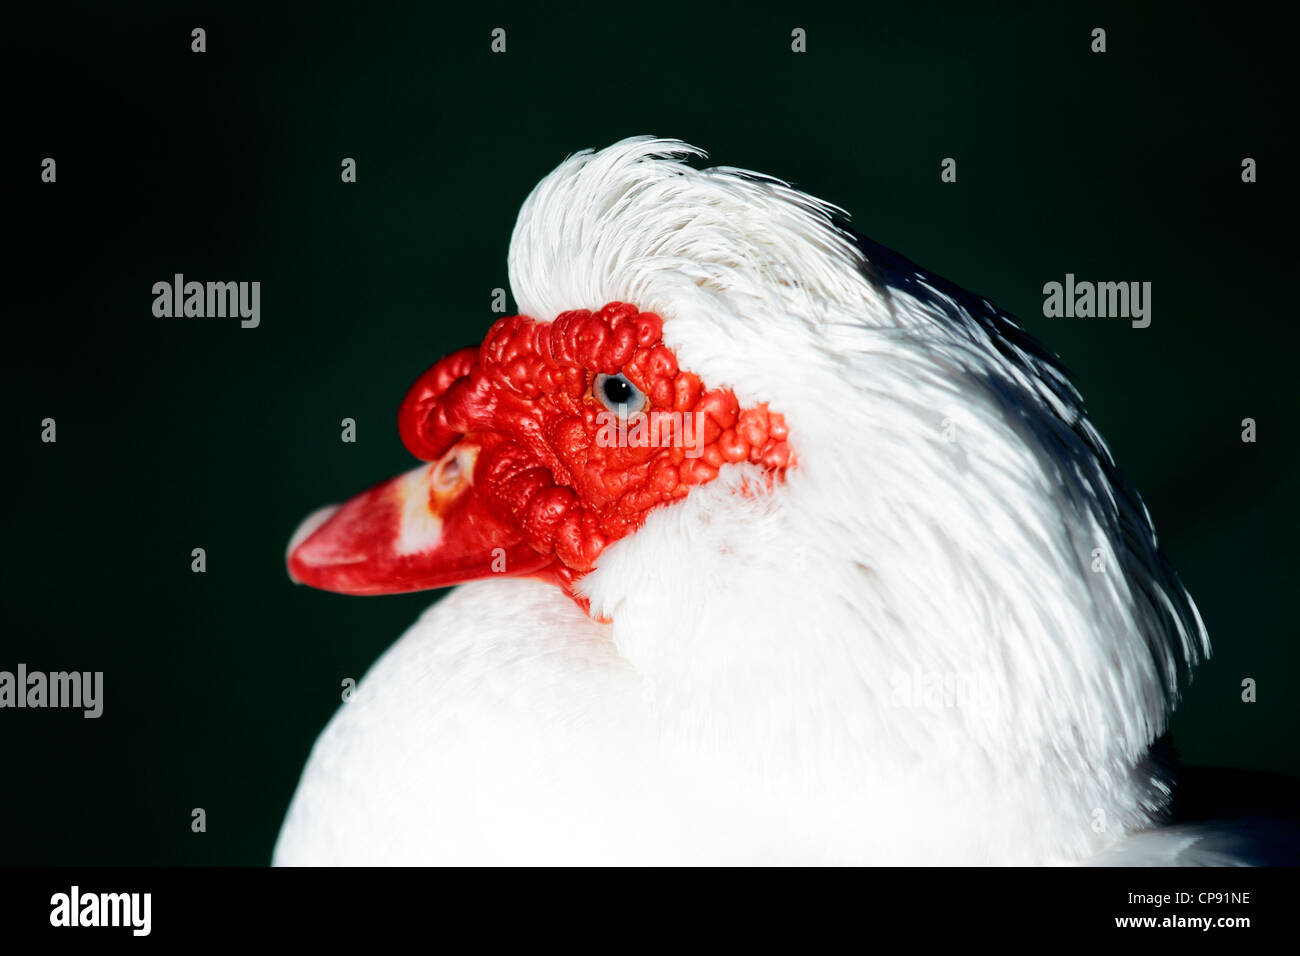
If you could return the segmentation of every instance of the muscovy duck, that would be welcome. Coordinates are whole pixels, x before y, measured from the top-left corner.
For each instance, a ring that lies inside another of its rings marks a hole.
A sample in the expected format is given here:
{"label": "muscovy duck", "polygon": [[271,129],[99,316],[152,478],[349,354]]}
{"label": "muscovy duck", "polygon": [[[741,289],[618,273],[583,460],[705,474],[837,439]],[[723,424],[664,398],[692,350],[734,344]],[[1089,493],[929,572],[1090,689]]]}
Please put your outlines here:
{"label": "muscovy duck", "polygon": [[1187,854],[1187,836],[1148,850],[1172,790],[1168,768],[1151,753],[1190,669],[1210,648],[1196,606],[1159,549],[1150,516],[1086,415],[1080,396],[1053,357],[994,306],[849,230],[842,212],[777,180],[739,169],[692,167],[701,152],[681,142],[642,137],[571,156],[537,186],[520,211],[509,251],[510,282],[521,313],[495,322],[482,344],[442,358],[412,387],[398,413],[401,440],[425,465],[305,520],[289,544],[289,574],[306,585],[358,595],[454,586],[376,663],[316,743],[276,845],[275,863],[1066,863],[1106,859],[1142,833],[1142,861],[1172,862]]}

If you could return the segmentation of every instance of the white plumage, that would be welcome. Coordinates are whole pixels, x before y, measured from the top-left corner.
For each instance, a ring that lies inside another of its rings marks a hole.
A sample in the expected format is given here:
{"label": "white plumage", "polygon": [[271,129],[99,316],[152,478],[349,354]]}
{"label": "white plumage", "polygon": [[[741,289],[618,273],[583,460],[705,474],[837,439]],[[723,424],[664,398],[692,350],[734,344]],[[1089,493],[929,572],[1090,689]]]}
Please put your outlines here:
{"label": "white plumage", "polygon": [[664,316],[664,337],[683,367],[734,391],[744,406],[765,402],[785,415],[798,464],[765,493],[758,465],[733,465],[678,503],[653,510],[641,530],[611,545],[579,585],[600,624],[548,583],[505,579],[465,584],[432,608],[372,669],[317,742],[276,847],[276,863],[573,862],[752,862],[1057,863],[1084,860],[1157,821],[1170,785],[1146,753],[1163,729],[1186,671],[1209,646],[1195,606],[1163,558],[1142,502],[1118,472],[1060,368],[986,301],[948,285],[836,225],[839,212],[777,181],[731,169],[695,170],[684,161],[699,152],[678,142],[639,138],[571,157],[538,185],[521,210],[508,258],[519,311],[539,319],[621,300]]}

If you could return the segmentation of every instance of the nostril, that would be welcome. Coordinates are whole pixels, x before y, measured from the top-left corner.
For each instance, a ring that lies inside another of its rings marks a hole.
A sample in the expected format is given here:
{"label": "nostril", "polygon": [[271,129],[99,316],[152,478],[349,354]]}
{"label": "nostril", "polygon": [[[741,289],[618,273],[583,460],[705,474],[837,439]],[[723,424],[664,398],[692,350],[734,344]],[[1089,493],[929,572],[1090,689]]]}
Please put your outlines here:
{"label": "nostril", "polygon": [[436,467],[432,477],[432,483],[435,490],[441,493],[449,493],[470,479],[473,464],[472,457],[469,451],[461,446],[450,451]]}
{"label": "nostril", "polygon": [[436,489],[444,492],[452,490],[458,483],[460,478],[461,468],[458,456],[454,453],[437,466],[435,473],[433,483]]}

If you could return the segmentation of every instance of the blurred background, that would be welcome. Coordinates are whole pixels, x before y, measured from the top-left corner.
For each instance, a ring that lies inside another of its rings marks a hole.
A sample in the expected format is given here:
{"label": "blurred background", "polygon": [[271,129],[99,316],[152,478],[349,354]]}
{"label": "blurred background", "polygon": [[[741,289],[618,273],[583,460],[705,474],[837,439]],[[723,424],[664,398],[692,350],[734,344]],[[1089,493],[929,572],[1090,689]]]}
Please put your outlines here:
{"label": "blurred background", "polygon": [[[1215,645],[1174,718],[1174,739],[1187,762],[1300,773],[1295,557],[1300,476],[1295,379],[1294,94],[1290,35],[1260,7],[1245,16],[1183,4],[1016,4],[973,11],[960,4],[697,4],[613,7],[300,5],[140,5],[130,12],[54,4],[11,20],[6,55],[11,116],[4,155],[12,298],[2,347],[5,522],[0,669],[104,671],[104,716],[88,721],[77,711],[0,709],[0,864],[265,864],[310,745],[340,702],[341,681],[359,677],[438,593],[361,600],[293,587],[282,568],[285,543],[302,517],[412,465],[396,434],[396,407],[415,377],[446,351],[477,342],[493,320],[491,290],[508,286],[505,255],[516,212],[532,186],[569,153],[645,132],[682,138],[709,150],[710,161],[774,174],[851,212],[856,229],[1012,312],[1070,367],[1110,448],[1146,498],[1167,552],[1199,604]],[[236,319],[155,319],[151,286],[177,272],[198,280],[261,281],[261,327],[243,330]],[[1042,317],[1042,286],[1070,272],[1080,279],[1152,281],[1153,323]],[[57,159],[57,185],[39,182],[43,157]],[[942,158],[957,158],[958,182],[940,183]],[[1107,29],[1107,53],[1090,53],[1091,29]],[[342,158],[357,159],[358,182],[340,183]],[[57,419],[57,444],[40,443],[43,418]],[[807,30],[807,54],[790,52],[792,28]],[[507,29],[507,53],[489,52],[494,27]],[[1240,182],[1245,156],[1258,161],[1258,183]],[[342,418],[356,419],[358,442],[340,442]],[[192,28],[206,29],[207,53],[190,52]],[[207,573],[190,572],[194,547],[206,549]],[[1245,677],[1258,681],[1258,702],[1241,703]],[[195,807],[207,811],[207,833],[190,831]],[[1258,442],[1240,441],[1246,417],[1257,420]]]}

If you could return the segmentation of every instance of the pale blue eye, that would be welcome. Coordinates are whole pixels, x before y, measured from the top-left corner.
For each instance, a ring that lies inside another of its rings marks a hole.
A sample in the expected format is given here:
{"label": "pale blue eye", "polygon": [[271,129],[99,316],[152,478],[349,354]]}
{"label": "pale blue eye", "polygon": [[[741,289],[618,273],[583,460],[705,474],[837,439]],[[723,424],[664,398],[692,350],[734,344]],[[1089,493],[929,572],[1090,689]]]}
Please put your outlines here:
{"label": "pale blue eye", "polygon": [[645,407],[647,399],[644,393],[622,374],[613,375],[597,374],[593,384],[593,396],[610,411],[624,418],[637,414]]}

